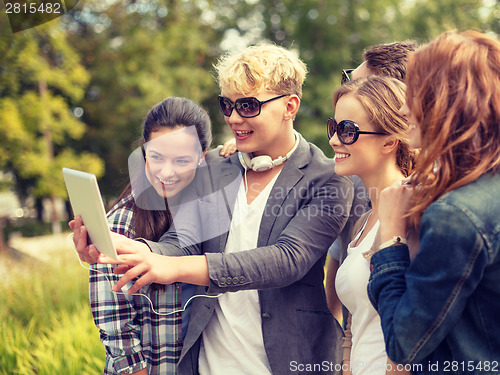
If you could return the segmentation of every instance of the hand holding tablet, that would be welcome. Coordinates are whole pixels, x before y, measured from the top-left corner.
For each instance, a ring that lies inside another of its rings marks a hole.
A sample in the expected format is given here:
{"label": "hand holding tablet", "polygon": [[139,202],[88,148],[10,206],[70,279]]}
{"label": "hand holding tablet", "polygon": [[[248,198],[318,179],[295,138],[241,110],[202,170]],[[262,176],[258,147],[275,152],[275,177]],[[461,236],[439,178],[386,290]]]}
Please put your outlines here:
{"label": "hand holding tablet", "polygon": [[111,233],[108,226],[104,206],[95,175],[80,171],[67,168],[63,168],[63,176],[75,217],[78,214],[82,219],[92,243],[100,252],[113,259],[117,259],[117,254],[111,238]]}

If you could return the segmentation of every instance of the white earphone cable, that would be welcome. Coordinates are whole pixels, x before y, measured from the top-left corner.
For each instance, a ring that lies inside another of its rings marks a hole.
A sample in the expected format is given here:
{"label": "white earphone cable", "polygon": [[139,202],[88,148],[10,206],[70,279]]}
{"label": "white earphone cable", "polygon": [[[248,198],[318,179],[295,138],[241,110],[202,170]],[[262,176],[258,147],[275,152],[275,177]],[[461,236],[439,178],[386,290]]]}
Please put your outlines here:
{"label": "white earphone cable", "polygon": [[245,168],[244,171],[244,182],[245,194],[246,196],[248,192],[248,188],[247,173],[247,168]]}
{"label": "white earphone cable", "polygon": [[[80,259],[76,250],[73,245],[72,247],[73,250],[77,256],[79,262],[82,267],[90,271],[99,273],[105,276],[109,284],[112,293],[121,294],[129,296],[137,295],[142,296],[148,300],[150,304],[152,312],[158,315],[162,316],[166,316],[178,313],[184,312],[188,305],[193,299],[198,297],[213,298],[217,298],[223,294],[221,293],[212,296],[210,295],[194,295],[189,298],[181,309],[176,310],[172,312],[166,313],[161,313],[156,311],[153,304],[152,300],[145,294],[141,293],[128,294],[123,292],[117,292],[112,290],[112,283],[107,274],[99,270],[93,269],[85,266]],[[67,239],[72,239],[73,233],[70,233]]]}

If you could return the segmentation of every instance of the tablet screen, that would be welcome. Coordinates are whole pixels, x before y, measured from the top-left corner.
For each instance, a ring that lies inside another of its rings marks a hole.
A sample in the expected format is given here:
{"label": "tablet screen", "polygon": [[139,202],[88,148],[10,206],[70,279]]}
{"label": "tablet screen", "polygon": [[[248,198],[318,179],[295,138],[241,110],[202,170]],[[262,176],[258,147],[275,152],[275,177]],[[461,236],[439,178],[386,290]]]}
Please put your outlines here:
{"label": "tablet screen", "polygon": [[75,216],[80,215],[89,235],[91,241],[100,252],[114,259],[117,259],[117,254],[112,242],[102,198],[99,189],[96,178],[94,174],[84,172],[67,168],[63,168],[63,175],[70,202]]}

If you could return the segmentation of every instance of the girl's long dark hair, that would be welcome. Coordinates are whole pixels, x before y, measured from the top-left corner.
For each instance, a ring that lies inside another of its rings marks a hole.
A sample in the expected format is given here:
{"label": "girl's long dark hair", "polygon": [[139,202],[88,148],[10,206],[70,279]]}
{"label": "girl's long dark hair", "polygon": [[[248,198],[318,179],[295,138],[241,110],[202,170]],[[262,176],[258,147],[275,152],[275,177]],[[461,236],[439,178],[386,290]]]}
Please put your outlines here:
{"label": "girl's long dark hair", "polygon": [[[184,98],[174,97],[168,97],[160,103],[154,106],[150,111],[146,117],[143,124],[143,136],[140,142],[143,144],[151,140],[151,134],[163,128],[168,128],[172,129],[180,127],[195,126],[202,150],[205,151],[209,148],[212,140],[211,135],[211,122],[207,112],[197,104],[190,100]],[[145,192],[138,197],[134,197],[132,227],[135,232],[135,237],[139,237],[153,241],[158,241],[163,234],[167,231],[172,222],[172,217],[168,206],[167,199],[161,197],[155,192],[152,186]],[[138,199],[147,200],[164,200],[164,209],[153,210],[140,208],[143,207],[159,207],[158,202],[140,202],[145,204],[137,204]],[[120,195],[117,202],[132,193],[132,185],[130,182]]]}

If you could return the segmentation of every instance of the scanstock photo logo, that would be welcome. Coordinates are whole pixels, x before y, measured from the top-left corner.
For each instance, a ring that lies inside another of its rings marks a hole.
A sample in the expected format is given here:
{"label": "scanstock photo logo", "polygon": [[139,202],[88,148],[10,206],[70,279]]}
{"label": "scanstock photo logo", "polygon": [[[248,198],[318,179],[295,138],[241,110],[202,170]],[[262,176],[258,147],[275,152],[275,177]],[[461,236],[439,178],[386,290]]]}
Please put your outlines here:
{"label": "scanstock photo logo", "polygon": [[5,13],[7,14],[11,27],[13,33],[29,29],[38,26],[61,16],[68,12],[78,4],[79,0],[4,0],[5,8]]}

